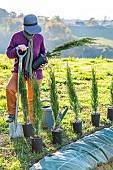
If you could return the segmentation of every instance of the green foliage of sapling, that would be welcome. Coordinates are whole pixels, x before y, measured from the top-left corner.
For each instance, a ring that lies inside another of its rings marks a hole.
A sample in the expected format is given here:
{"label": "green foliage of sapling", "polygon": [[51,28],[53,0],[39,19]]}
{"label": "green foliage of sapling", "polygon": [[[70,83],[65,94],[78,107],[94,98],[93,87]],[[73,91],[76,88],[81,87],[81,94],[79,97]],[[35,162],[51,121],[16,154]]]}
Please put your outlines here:
{"label": "green foliage of sapling", "polygon": [[54,50],[50,51],[52,52],[47,52],[47,57],[50,58],[53,56],[60,56],[62,51],[76,47],[90,44],[94,44],[95,42],[93,41],[97,39],[91,38],[81,38],[83,39],[69,41],[65,43],[62,45],[55,47]]}
{"label": "green foliage of sapling", "polygon": [[72,79],[71,70],[67,62],[67,76],[66,74],[67,79],[66,83],[67,87],[67,92],[68,92],[70,104],[72,109],[75,114],[75,120],[78,120],[79,119],[80,105],[78,99],[78,98],[74,84]]}
{"label": "green foliage of sapling", "polygon": [[19,90],[21,97],[21,103],[24,116],[24,122],[28,122],[29,121],[28,116],[29,110],[28,99],[27,92],[26,83],[24,79],[24,74],[21,70],[20,72],[19,79]]}
{"label": "green foliage of sapling", "polygon": [[96,77],[96,73],[94,67],[92,69],[92,80],[91,93],[91,105],[94,112],[96,114],[98,106],[98,87]]}
{"label": "green foliage of sapling", "polygon": [[61,121],[59,115],[59,104],[58,97],[58,93],[56,85],[55,76],[54,69],[53,71],[52,67],[48,67],[48,71],[50,79],[49,78],[50,93],[50,97],[52,110],[55,123],[54,124],[54,129],[56,129],[61,126]]}
{"label": "green foliage of sapling", "polygon": [[33,109],[34,123],[34,127],[36,130],[36,135],[39,135],[40,129],[41,131],[42,117],[42,109],[40,97],[40,92],[41,94],[40,90],[40,86],[39,85],[36,77],[34,77],[34,79],[32,81],[33,95]]}
{"label": "green foliage of sapling", "polygon": [[112,77],[110,87],[110,103],[113,108],[113,74]]}

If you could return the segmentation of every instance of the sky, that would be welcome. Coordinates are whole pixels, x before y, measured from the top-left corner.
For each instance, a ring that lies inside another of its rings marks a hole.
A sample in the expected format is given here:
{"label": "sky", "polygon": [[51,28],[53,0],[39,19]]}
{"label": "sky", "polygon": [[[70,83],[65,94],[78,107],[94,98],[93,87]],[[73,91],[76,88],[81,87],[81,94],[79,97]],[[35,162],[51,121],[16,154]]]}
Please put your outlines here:
{"label": "sky", "polygon": [[113,20],[113,0],[0,0],[0,8],[2,8],[9,12],[11,12],[12,11],[17,13],[18,14],[22,13],[25,15],[30,14],[34,14],[38,16],[46,16],[50,18],[55,17],[53,16],[58,16],[62,19],[84,19],[89,20],[87,19],[94,18],[99,20],[103,20],[105,16],[108,20]]}

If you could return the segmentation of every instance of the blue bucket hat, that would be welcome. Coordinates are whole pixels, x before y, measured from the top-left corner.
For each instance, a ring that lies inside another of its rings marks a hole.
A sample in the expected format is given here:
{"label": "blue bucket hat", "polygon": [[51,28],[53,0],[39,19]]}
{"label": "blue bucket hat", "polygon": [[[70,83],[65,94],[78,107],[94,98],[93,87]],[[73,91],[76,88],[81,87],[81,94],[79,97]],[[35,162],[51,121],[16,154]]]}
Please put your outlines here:
{"label": "blue bucket hat", "polygon": [[36,16],[32,14],[28,14],[30,15],[26,15],[24,18],[24,24],[23,22],[24,27],[24,30],[29,33],[32,34],[36,34],[42,31],[42,29],[38,24],[38,20]]}

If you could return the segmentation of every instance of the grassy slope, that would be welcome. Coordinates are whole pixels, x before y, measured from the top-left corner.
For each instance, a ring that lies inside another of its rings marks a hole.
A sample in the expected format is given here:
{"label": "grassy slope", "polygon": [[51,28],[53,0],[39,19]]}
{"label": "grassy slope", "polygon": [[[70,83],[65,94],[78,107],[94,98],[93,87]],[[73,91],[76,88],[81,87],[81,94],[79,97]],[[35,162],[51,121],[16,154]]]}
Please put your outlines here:
{"label": "grassy slope", "polygon": [[[91,82],[91,70],[93,65],[95,65],[97,74],[97,78],[99,93],[99,106],[98,110],[101,114],[101,127],[110,122],[106,118],[106,109],[109,104],[109,99],[110,95],[109,88],[111,77],[113,73],[112,68],[113,64],[113,60],[97,58],[98,59],[79,59],[69,58],[65,59],[53,59],[49,61],[55,69],[55,73],[58,89],[60,105],[60,111],[62,112],[66,106],[70,107],[67,92],[66,89],[66,64],[68,60],[71,69],[72,75],[75,86],[77,90],[77,94],[81,104],[82,109],[80,115],[83,122],[83,136],[95,130],[95,128],[91,124],[90,116],[92,111],[91,106],[90,94]],[[14,60],[10,60],[4,55],[0,55],[0,149],[0,170],[16,170],[14,169],[22,170],[27,170],[35,162],[41,158],[45,155],[51,155],[56,149],[60,148],[60,146],[52,144],[51,139],[51,134],[50,130],[42,130],[41,135],[43,138],[43,153],[39,154],[32,153],[30,145],[31,143],[30,139],[25,139],[24,137],[20,139],[16,139],[10,140],[8,133],[8,124],[5,123],[5,119],[7,116],[6,110],[7,111],[6,103],[5,92],[6,85],[11,74],[12,65]],[[63,130],[64,128],[63,137],[63,141],[62,145],[64,145],[77,140],[78,136],[74,134],[71,126],[71,122],[74,116],[71,107],[68,111],[62,122]],[[49,90],[48,85],[49,77],[46,68],[44,70],[44,78],[42,86],[41,98],[43,99],[48,98],[49,94]],[[19,113],[19,121],[23,122],[22,112],[20,106]]]}

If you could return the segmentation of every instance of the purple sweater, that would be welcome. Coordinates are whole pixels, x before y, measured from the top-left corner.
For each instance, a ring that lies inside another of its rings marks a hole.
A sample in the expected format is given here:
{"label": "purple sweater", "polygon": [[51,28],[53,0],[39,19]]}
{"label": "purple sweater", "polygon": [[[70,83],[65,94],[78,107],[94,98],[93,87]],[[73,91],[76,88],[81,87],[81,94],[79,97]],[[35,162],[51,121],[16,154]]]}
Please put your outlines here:
{"label": "purple sweater", "polygon": [[[22,31],[15,33],[12,37],[9,45],[7,49],[6,53],[8,57],[8,58],[13,59],[15,58],[14,63],[14,70],[13,68],[12,72],[18,72],[18,58],[16,52],[16,47],[21,44],[23,44],[27,46],[28,44],[28,40],[26,40],[23,34],[23,31]],[[42,54],[45,54],[44,38],[41,34],[35,34],[33,38],[33,59],[34,59],[39,56],[40,52]],[[38,80],[39,79],[42,79],[43,77],[42,71],[43,70],[39,69],[35,71],[37,75]]]}

